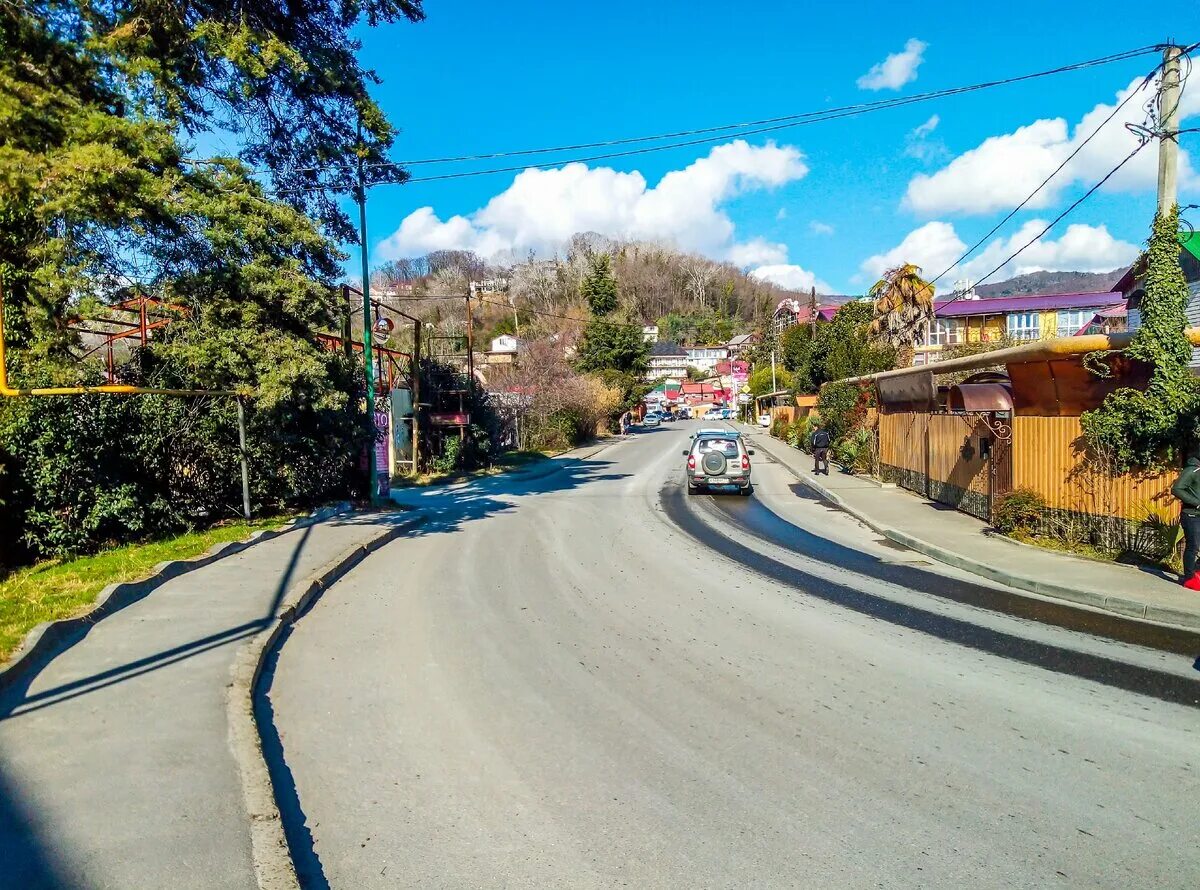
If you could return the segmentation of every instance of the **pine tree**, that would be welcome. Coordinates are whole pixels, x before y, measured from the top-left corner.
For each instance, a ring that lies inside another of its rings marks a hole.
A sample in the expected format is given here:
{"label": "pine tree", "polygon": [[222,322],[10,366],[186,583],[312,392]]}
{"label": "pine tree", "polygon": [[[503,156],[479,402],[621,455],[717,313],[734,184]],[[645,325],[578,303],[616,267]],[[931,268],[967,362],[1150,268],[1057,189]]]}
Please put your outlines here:
{"label": "pine tree", "polygon": [[626,318],[618,318],[617,310],[619,303],[617,282],[613,276],[608,255],[602,254],[593,259],[589,272],[581,284],[580,292],[591,308],[592,317],[586,325],[577,349],[576,366],[584,372],[614,371],[629,375],[642,375],[647,367],[648,346],[643,339],[640,326]]}

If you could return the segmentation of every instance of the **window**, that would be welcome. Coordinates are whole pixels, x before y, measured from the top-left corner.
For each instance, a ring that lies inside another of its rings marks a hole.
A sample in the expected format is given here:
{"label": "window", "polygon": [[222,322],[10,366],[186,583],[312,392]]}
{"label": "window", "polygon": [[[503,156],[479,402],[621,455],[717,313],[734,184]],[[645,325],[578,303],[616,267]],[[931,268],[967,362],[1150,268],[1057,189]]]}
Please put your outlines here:
{"label": "window", "polygon": [[1056,333],[1058,337],[1069,337],[1074,336],[1096,316],[1096,309],[1079,309],[1077,310],[1059,310],[1057,314],[1057,326]]}
{"label": "window", "polygon": [[727,457],[735,457],[739,454],[736,441],[723,439],[700,439],[697,444],[697,453],[703,454],[712,451],[717,451],[723,454]]}
{"label": "window", "polygon": [[1017,340],[1031,340],[1040,338],[1040,312],[1017,312],[1007,315],[1007,330],[1010,337]]}
{"label": "window", "polygon": [[961,319],[952,318],[950,319],[936,319],[935,328],[930,333],[930,345],[954,346],[965,341],[965,328]]}

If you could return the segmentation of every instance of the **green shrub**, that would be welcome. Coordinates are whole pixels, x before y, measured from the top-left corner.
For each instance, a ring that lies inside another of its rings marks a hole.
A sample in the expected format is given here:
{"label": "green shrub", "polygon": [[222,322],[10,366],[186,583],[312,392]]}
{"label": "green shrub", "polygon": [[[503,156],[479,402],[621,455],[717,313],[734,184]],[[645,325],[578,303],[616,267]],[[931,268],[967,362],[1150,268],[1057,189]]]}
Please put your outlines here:
{"label": "green shrub", "polygon": [[866,420],[868,409],[875,404],[874,386],[839,381],[823,386],[818,397],[817,410],[833,441],[839,441]]}
{"label": "green shrub", "polygon": [[464,448],[463,442],[455,435],[447,435],[443,440],[441,453],[430,462],[430,467],[434,472],[443,473],[451,473],[460,469],[463,460]]}
{"label": "green shrub", "polygon": [[795,447],[807,453],[812,453],[811,439],[812,435],[818,425],[817,419],[814,415],[809,414],[796,423],[799,429],[798,440]]}
{"label": "green shrub", "polygon": [[781,439],[785,439],[787,435],[788,423],[786,419],[782,417],[777,417],[773,419],[770,429],[770,435],[775,438]]}
{"label": "green shrub", "polygon": [[874,431],[863,427],[859,427],[836,443],[833,449],[835,461],[851,472],[870,474],[875,472],[876,439]]}
{"label": "green shrub", "polygon": [[789,446],[795,448],[799,448],[803,439],[804,431],[804,421],[801,419],[788,424],[786,432],[786,441]]}
{"label": "green shrub", "polygon": [[998,497],[992,506],[992,524],[1000,531],[1006,534],[1032,535],[1040,524],[1046,508],[1045,498],[1038,492],[1030,488],[1017,488]]}

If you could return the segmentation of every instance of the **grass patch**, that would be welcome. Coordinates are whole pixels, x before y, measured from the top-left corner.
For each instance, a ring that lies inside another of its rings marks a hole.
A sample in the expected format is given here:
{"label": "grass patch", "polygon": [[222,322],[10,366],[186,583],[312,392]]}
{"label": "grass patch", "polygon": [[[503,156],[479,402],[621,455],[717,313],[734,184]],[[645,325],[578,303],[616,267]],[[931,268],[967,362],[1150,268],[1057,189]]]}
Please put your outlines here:
{"label": "grass patch", "polygon": [[1128,565],[1145,566],[1179,574],[1182,570],[1182,561],[1177,553],[1165,559],[1154,559],[1144,554],[1128,551],[1116,551],[1101,548],[1085,542],[1073,542],[1042,535],[1033,535],[1014,531],[1007,536],[1014,540],[1045,549],[1101,562]]}
{"label": "grass patch", "polygon": [[415,477],[403,477],[393,480],[391,488],[396,489],[452,483],[501,474],[545,460],[560,452],[522,451],[512,451],[501,454],[492,465],[472,471],[449,473],[425,473]]}
{"label": "grass patch", "polygon": [[216,544],[245,539],[254,531],[279,527],[294,517],[286,515],[249,521],[238,521],[151,542],[122,546],[95,555],[65,561],[51,560],[15,571],[0,579],[0,663],[5,662],[31,629],[40,623],[72,617],[88,611],[101,590],[109,584],[137,580],[149,576],[155,565],[164,561],[190,558],[200,555]]}

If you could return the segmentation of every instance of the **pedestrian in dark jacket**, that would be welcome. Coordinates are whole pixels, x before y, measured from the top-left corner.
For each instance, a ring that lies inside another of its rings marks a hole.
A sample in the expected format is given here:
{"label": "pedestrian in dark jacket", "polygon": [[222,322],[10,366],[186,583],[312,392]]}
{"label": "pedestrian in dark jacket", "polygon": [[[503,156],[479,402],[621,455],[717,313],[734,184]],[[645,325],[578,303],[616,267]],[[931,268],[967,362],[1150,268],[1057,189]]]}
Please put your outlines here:
{"label": "pedestrian in dark jacket", "polygon": [[810,438],[810,444],[814,458],[814,474],[823,473],[828,476],[828,456],[831,440],[829,432],[819,425],[813,432]]}
{"label": "pedestrian in dark jacket", "polygon": [[1193,456],[1188,459],[1181,473],[1171,489],[1172,493],[1182,504],[1180,523],[1185,537],[1185,546],[1183,556],[1183,573],[1181,581],[1188,581],[1196,571],[1198,551],[1200,553],[1200,456]]}

